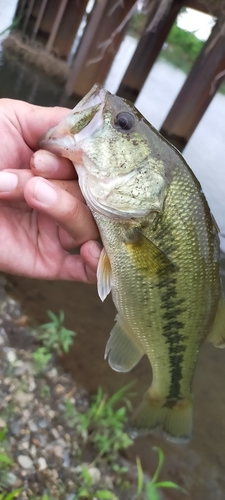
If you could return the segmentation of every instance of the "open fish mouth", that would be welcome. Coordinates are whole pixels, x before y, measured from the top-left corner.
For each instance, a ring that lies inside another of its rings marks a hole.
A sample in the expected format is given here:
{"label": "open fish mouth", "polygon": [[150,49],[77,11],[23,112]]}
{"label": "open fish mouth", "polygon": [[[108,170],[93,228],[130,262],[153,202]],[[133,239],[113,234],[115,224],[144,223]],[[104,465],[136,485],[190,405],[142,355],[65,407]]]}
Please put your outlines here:
{"label": "open fish mouth", "polygon": [[103,111],[104,105],[108,92],[104,89],[97,85],[95,85],[90,91],[59,124],[49,129],[40,139],[40,148],[48,150],[57,155],[66,157],[73,161],[78,161],[77,154],[79,150],[79,146],[80,142],[93,134],[98,128],[102,126],[103,120]]}

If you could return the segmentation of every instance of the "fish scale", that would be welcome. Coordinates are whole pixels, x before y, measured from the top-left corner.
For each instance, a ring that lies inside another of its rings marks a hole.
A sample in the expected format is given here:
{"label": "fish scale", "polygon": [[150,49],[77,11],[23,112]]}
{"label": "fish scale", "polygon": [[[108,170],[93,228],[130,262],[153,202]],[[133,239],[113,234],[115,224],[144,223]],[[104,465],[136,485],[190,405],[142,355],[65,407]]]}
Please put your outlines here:
{"label": "fish scale", "polygon": [[186,442],[192,434],[192,381],[199,348],[206,337],[218,346],[225,344],[225,308],[221,293],[221,285],[219,275],[219,247],[218,232],[199,183],[179,152],[166,141],[143,117],[133,105],[95,85],[89,93],[59,125],[47,132],[40,146],[72,160],[76,168],[82,193],[97,223],[104,246],[98,268],[98,291],[102,300],[111,292],[118,313],[106,347],[105,356],[114,370],[125,372],[131,370],[140,360],[143,355],[147,355],[152,367],[152,383],[134,414],[131,423],[135,432],[146,433],[161,425],[167,439],[177,442]]}

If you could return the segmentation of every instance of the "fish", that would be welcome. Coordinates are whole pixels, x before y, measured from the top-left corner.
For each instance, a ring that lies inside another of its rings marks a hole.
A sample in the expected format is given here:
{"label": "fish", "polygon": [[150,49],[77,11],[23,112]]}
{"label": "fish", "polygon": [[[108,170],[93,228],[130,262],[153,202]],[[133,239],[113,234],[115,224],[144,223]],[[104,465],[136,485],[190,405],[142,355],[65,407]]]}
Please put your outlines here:
{"label": "fish", "polygon": [[97,84],[59,124],[52,128],[41,138],[40,147],[72,160],[78,175],[80,188],[98,226],[103,246],[97,270],[97,283],[98,293],[102,301],[111,293],[117,312],[116,320],[106,346],[105,355],[112,369],[119,372],[128,372],[136,366],[144,354],[148,356],[152,369],[152,383],[132,416],[130,425],[134,435],[147,434],[160,426],[167,440],[177,443],[189,442],[193,431],[193,405],[192,382],[198,355],[202,342],[207,339],[219,347],[225,344],[225,304],[222,294],[219,273],[219,230],[211,213],[200,184],[182,156],[141,114],[132,103],[112,94]]}

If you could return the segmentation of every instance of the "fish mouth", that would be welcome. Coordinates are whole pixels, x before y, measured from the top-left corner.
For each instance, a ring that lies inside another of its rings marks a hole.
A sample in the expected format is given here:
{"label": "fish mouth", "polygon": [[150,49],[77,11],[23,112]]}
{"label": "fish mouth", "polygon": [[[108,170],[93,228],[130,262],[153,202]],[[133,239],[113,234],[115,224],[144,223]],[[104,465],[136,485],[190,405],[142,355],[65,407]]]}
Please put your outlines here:
{"label": "fish mouth", "polygon": [[41,138],[39,142],[40,148],[47,150],[59,156],[62,156],[68,158],[73,161],[80,161],[80,148],[79,146],[82,140],[92,135],[103,123],[103,109],[106,97],[110,93],[98,85],[94,85],[90,91],[59,124],[49,129]]}

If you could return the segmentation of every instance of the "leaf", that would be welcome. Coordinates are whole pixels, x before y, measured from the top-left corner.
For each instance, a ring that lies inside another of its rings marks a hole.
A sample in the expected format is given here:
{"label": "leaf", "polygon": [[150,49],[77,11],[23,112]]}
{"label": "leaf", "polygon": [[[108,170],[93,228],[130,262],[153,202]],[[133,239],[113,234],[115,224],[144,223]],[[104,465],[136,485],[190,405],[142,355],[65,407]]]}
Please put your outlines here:
{"label": "leaf", "polygon": [[111,406],[111,407],[116,403],[122,400],[125,395],[128,391],[136,382],[134,381],[130,383],[123,387],[115,393],[108,399],[107,404]]}
{"label": "leaf", "polygon": [[189,493],[183,488],[177,484],[171,481],[160,481],[162,482],[154,483],[154,484],[156,488],[172,488],[180,490],[182,493],[187,494]]}
{"label": "leaf", "polygon": [[154,483],[150,482],[149,482],[147,483],[146,484],[146,493],[147,495],[146,500],[160,500],[159,494],[158,493],[155,487]]}
{"label": "leaf", "polygon": [[118,497],[114,495],[115,494],[108,490],[98,490],[95,494],[98,499],[107,500],[118,500]]}
{"label": "leaf", "polygon": [[[0,31],[0,36],[1,36],[15,27],[16,27],[19,22],[20,22],[21,18],[21,17],[14,19],[13,23],[1,32]],[[0,498],[1,500],[1,496]]]}
{"label": "leaf", "polygon": [[14,462],[5,454],[4,453],[0,453],[0,466],[1,464],[8,465],[13,465]]}
{"label": "leaf", "polygon": [[5,427],[1,429],[0,432],[0,442],[3,440],[7,432],[7,428]]}
{"label": "leaf", "polygon": [[164,461],[164,455],[163,451],[158,447],[156,446],[152,448],[153,450],[158,452],[158,465],[153,477],[151,481],[151,483],[155,483],[157,480],[163,465]]}
{"label": "leaf", "polygon": [[139,496],[140,496],[143,490],[144,476],[142,467],[141,462],[139,457],[136,457],[137,470],[138,474],[137,494]]}
{"label": "leaf", "polygon": [[0,500],[11,500],[17,497],[20,492],[21,494],[22,490],[21,488],[15,490],[10,493],[9,493],[5,496],[4,492],[3,495],[4,496],[0,496]]}
{"label": "leaf", "polygon": [[83,466],[82,469],[82,474],[84,481],[87,486],[91,486],[92,484],[92,478],[87,467]]}
{"label": "leaf", "polygon": [[58,324],[58,320],[59,322],[58,318],[52,311],[48,310],[47,313],[50,318],[54,324]]}
{"label": "leaf", "polygon": [[78,498],[81,499],[88,499],[90,498],[88,490],[84,487],[83,487],[79,490],[78,494]]}
{"label": "leaf", "polygon": [[64,322],[65,316],[64,311],[62,310],[60,310],[59,315],[59,322],[62,323]]}

